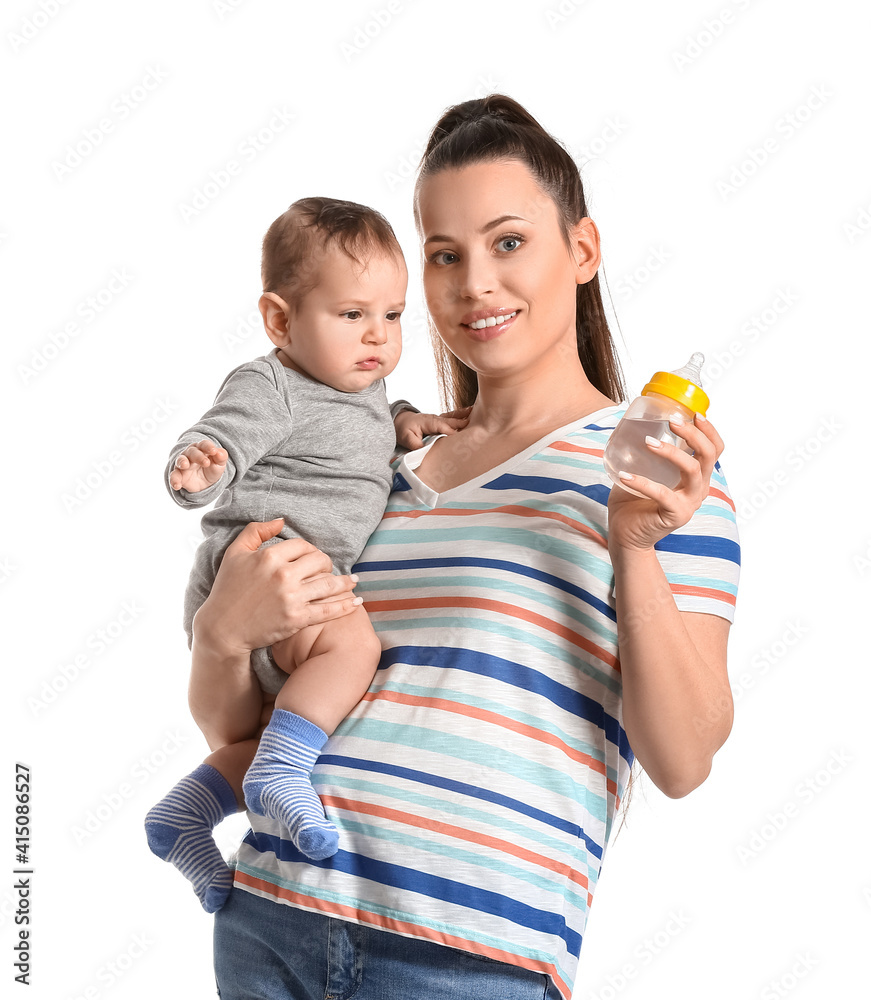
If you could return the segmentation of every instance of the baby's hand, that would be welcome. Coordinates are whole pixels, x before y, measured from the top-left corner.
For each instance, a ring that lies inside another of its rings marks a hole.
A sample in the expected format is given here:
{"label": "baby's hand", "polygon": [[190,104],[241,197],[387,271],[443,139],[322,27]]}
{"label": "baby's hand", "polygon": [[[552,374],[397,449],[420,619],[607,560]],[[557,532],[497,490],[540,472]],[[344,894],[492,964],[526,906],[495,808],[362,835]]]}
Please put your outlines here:
{"label": "baby's hand", "polygon": [[425,436],[435,434],[451,434],[464,428],[468,423],[472,407],[470,406],[438,415],[434,414],[418,413],[408,410],[401,411],[394,420],[398,445],[409,450],[421,448]]}
{"label": "baby's hand", "polygon": [[183,489],[191,493],[200,492],[218,481],[224,473],[228,459],[228,452],[205,438],[195,445],[188,446],[176,459],[175,467],[170,474],[169,482],[173,490]]}

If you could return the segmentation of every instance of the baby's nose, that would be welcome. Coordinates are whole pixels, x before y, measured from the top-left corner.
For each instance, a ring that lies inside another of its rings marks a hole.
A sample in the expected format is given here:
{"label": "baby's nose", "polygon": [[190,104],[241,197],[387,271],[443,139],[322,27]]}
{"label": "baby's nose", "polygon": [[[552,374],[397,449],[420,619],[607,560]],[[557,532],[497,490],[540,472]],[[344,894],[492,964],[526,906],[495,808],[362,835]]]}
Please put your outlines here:
{"label": "baby's nose", "polygon": [[374,320],[368,327],[366,333],[367,339],[373,342],[380,343],[385,343],[388,338],[387,324],[385,320]]}

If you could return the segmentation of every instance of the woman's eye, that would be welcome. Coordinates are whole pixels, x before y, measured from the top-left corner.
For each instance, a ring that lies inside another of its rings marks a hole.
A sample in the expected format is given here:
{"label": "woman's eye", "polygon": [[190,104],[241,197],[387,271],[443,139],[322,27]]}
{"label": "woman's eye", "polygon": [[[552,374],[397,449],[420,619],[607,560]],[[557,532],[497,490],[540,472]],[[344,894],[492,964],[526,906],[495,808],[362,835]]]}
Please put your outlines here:
{"label": "woman's eye", "polygon": [[[437,264],[449,264],[458,259],[457,255],[449,251],[439,251],[431,256],[430,261]],[[444,259],[446,258],[453,258],[450,260]]]}
{"label": "woman's eye", "polygon": [[521,237],[517,236],[505,236],[497,244],[497,246],[508,252],[515,250],[523,242]]}

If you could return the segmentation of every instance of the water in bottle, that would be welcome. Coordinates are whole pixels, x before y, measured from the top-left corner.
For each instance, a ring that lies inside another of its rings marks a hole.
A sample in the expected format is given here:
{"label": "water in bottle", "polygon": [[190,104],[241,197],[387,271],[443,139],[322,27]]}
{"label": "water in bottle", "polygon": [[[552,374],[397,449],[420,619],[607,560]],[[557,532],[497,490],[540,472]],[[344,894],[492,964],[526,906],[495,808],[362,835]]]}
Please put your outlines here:
{"label": "water in bottle", "polygon": [[680,471],[672,462],[646,445],[646,438],[651,437],[673,445],[690,454],[692,450],[683,439],[673,434],[669,427],[669,420],[691,422],[696,412],[705,415],[710,401],[701,388],[701,367],[705,359],[701,353],[694,353],[685,367],[672,372],[656,372],[637,398],[633,401],[610,437],[604,453],[604,464],[609,477],[623,489],[638,496],[644,496],[620,479],[618,474],[622,471],[641,476],[662,484],[672,489],[680,482]]}

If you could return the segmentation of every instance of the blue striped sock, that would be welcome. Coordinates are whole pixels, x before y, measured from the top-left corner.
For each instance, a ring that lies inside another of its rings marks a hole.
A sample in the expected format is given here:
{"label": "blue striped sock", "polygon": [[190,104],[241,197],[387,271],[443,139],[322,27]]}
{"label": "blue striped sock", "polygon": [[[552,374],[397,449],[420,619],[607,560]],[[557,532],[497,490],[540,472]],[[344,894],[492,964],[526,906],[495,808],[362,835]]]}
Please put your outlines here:
{"label": "blue striped sock", "polygon": [[283,709],[275,709],[268,725],[261,736],[259,748],[243,782],[245,800],[251,812],[280,821],[286,828],[292,841],[304,855],[316,860],[332,856],[338,849],[338,832],[332,823],[327,820],[320,800],[310,781],[311,772],[327,737],[323,730],[305,719]]}
{"label": "blue striped sock", "polygon": [[220,909],[230,892],[233,882],[233,875],[212,836],[212,831],[222,819],[239,811],[235,794],[226,779],[212,765],[202,764],[193,772],[181,780],[164,799],[149,811],[145,819],[146,837],[153,853],[172,864],[190,881],[206,912],[212,913]]}

